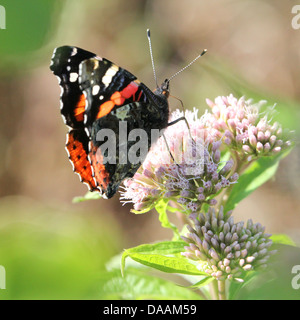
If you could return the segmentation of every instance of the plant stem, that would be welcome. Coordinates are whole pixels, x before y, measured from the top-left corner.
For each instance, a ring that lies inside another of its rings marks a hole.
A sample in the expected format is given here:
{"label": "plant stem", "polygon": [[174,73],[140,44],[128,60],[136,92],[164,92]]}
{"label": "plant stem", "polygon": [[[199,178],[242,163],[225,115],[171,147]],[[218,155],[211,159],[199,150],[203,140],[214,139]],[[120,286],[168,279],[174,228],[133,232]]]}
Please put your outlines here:
{"label": "plant stem", "polygon": [[213,280],[213,281],[209,283],[210,291],[211,296],[213,300],[217,300],[219,299],[218,292],[218,284],[217,280]]}
{"label": "plant stem", "polygon": [[225,284],[225,280],[218,280],[218,294],[219,300],[226,300]]}

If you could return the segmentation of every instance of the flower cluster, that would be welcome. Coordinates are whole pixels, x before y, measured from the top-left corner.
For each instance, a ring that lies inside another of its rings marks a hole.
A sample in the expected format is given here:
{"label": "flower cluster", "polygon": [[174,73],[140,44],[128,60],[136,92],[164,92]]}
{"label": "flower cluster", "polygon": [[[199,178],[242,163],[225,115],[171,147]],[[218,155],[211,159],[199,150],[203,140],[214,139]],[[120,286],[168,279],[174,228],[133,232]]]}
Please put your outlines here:
{"label": "flower cluster", "polygon": [[281,125],[277,122],[272,123],[268,117],[272,114],[273,108],[261,114],[261,107],[267,102],[261,101],[254,105],[251,100],[245,100],[244,97],[237,99],[232,94],[226,97],[222,96],[217,97],[214,102],[208,99],[206,101],[212,112],[211,116],[208,121],[210,126],[219,132],[219,136],[224,138],[224,142],[241,155],[245,155],[251,159],[260,156],[269,156],[280,152],[282,149],[291,145],[291,141],[288,140],[289,133],[283,131]]}
{"label": "flower cluster", "polygon": [[[234,163],[232,159],[225,161],[221,161],[221,149],[222,141],[214,136],[214,132],[205,127],[205,119],[197,117],[197,110],[185,112],[185,116],[189,125],[189,131],[187,125],[183,120],[167,128],[164,133],[168,144],[168,149],[162,136],[151,149],[139,171],[135,174],[134,179],[129,179],[124,182],[125,189],[121,194],[122,199],[128,202],[133,202],[135,210],[146,210],[158,200],[162,198],[166,198],[175,201],[182,206],[187,213],[199,211],[204,203],[211,205],[215,205],[218,201],[214,197],[222,190],[237,182],[238,178],[238,174],[233,172]],[[183,112],[177,111],[172,114],[171,121],[183,116]]]}
{"label": "flower cluster", "polygon": [[264,228],[259,223],[255,224],[249,219],[245,227],[243,222],[235,223],[230,212],[224,213],[222,206],[218,212],[212,207],[206,213],[194,214],[190,215],[190,223],[187,227],[189,232],[186,236],[182,236],[183,240],[188,243],[182,255],[188,258],[199,262],[198,268],[203,271],[219,280],[232,279],[239,279],[243,272],[246,271],[265,267],[268,259],[276,251],[271,251],[270,248],[272,241],[269,234],[264,233]]}

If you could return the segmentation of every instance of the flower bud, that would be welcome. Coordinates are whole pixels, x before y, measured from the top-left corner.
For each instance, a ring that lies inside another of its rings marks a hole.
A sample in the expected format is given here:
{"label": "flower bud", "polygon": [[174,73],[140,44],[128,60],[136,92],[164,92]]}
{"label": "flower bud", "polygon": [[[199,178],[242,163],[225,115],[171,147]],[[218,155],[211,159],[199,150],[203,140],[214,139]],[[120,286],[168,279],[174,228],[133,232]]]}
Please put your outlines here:
{"label": "flower bud", "polygon": [[[192,216],[193,223],[198,226],[198,231],[190,226],[188,229],[191,233],[198,232],[194,237],[190,234],[181,238],[190,245],[186,251],[186,257],[196,261],[195,256],[199,261],[198,269],[205,272],[218,280],[223,279],[227,279],[231,280],[239,278],[243,272],[247,272],[254,269],[261,268],[266,266],[269,258],[273,253],[268,249],[273,241],[269,240],[270,235],[264,233],[264,227],[258,223],[253,224],[252,220],[248,220],[244,228],[244,223],[234,223],[231,213],[223,213],[222,206],[218,213],[214,209],[210,208],[207,212]],[[252,240],[245,242],[245,235]],[[191,244],[191,239],[195,240]]]}

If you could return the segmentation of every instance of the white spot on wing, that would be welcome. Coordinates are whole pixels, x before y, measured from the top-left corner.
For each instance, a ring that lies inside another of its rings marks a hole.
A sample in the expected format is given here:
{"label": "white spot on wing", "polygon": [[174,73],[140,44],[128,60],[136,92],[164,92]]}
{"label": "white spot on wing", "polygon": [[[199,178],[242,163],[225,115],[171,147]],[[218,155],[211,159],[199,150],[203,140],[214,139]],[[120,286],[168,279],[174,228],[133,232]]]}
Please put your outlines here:
{"label": "white spot on wing", "polygon": [[111,83],[112,79],[117,72],[118,72],[119,68],[118,66],[114,65],[112,65],[106,72],[104,76],[102,77],[102,81],[103,83],[106,87]]}
{"label": "white spot on wing", "polygon": [[88,128],[86,128],[84,129],[87,135],[90,136],[90,132],[89,132]]}
{"label": "white spot on wing", "polygon": [[118,70],[118,69],[113,66],[107,70],[105,75],[110,76],[111,76],[111,77],[115,75]]}
{"label": "white spot on wing", "polygon": [[71,56],[73,56],[77,54],[77,48],[75,47],[73,47],[71,54]]}
{"label": "white spot on wing", "polygon": [[71,72],[69,78],[70,82],[76,82],[78,78],[78,73],[73,72],[72,74]]}
{"label": "white spot on wing", "polygon": [[99,93],[100,87],[99,85],[94,85],[92,89],[92,95],[97,95]]}
{"label": "white spot on wing", "polygon": [[112,78],[112,77],[108,75],[104,75],[106,76],[103,76],[102,81],[105,86],[105,87],[109,86],[110,82],[111,84]]}

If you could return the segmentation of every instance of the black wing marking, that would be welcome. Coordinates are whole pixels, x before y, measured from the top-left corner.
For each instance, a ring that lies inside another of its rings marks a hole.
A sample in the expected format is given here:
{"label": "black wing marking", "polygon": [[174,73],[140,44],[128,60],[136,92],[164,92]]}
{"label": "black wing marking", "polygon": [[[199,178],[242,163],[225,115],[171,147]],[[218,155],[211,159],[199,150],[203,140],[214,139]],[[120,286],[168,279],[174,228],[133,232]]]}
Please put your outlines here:
{"label": "black wing marking", "polygon": [[131,102],[140,101],[146,102],[147,98],[142,88],[142,84],[138,81],[136,77],[128,71],[114,64],[108,60],[97,57],[86,60],[81,63],[79,69],[79,83],[80,89],[84,92],[87,102],[84,124],[89,135],[91,134],[92,126],[97,119],[107,114],[115,108],[113,107],[121,107]]}
{"label": "black wing marking", "polygon": [[85,106],[85,98],[82,91],[79,87],[78,79],[79,75],[79,64],[85,60],[96,56],[95,54],[79,48],[70,46],[63,46],[55,49],[52,58],[50,68],[57,77],[58,77],[62,92],[61,93],[61,113],[66,124],[73,128],[83,128],[83,122]]}

